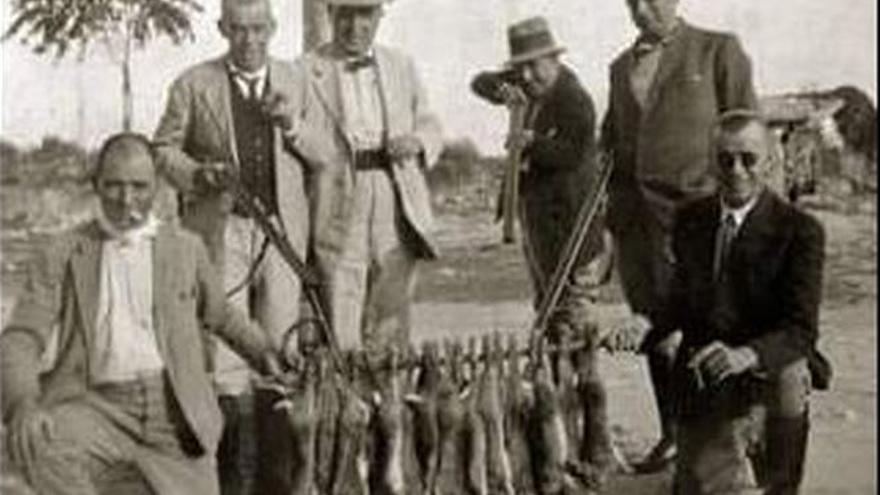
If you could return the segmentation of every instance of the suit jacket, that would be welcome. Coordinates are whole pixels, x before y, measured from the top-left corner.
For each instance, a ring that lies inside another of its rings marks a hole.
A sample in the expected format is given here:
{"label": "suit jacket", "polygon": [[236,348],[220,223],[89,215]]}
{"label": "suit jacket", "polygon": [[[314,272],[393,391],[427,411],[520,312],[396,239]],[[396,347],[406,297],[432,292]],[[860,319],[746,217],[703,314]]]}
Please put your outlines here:
{"label": "suit jacket", "polygon": [[[541,225],[548,230],[568,233],[572,230],[574,221],[587,195],[592,189],[596,175],[595,112],[592,99],[573,71],[567,67],[563,66],[557,80],[537,108],[533,121],[534,140],[523,152],[523,156],[529,162],[529,170],[523,173],[520,183],[520,193],[526,206],[528,221]],[[501,82],[511,82],[511,75],[506,72],[484,72],[475,77],[471,86],[477,95],[495,104],[503,103],[503,98],[499,95]],[[592,258],[601,247],[600,228],[594,228],[583,252],[585,257]],[[531,102],[527,115],[534,111],[535,102]]]}
{"label": "suit jacket", "polygon": [[[190,67],[172,85],[169,91],[167,105],[154,136],[160,166],[175,187],[183,193],[185,205],[182,223],[202,236],[214,261],[222,260],[224,225],[235,201],[229,193],[199,194],[193,190],[193,172],[203,163],[219,161],[235,167],[248,158],[238,156],[231,105],[231,89],[226,56]],[[308,235],[308,206],[304,191],[303,171],[279,129],[275,127],[274,146],[276,195],[281,224],[292,245],[301,253],[306,249]],[[289,64],[271,58],[269,62],[268,81],[272,89],[291,97],[298,90]]]}
{"label": "suit jacket", "polygon": [[679,358],[686,361],[691,352],[715,340],[734,346],[747,345],[757,352],[762,370],[773,374],[800,358],[808,357],[813,371],[821,358],[816,351],[824,256],[824,230],[817,220],[784,201],[769,190],[765,190],[739,229],[728,253],[728,297],[721,296],[713,279],[713,265],[716,237],[721,219],[720,199],[716,196],[697,200],[682,209],[674,230],[673,249],[676,261],[670,299],[666,308],[653,318],[655,326],[645,345],[653,345],[678,327],[684,332]]}
{"label": "suit jacket", "polygon": [[677,208],[687,201],[714,193],[715,183],[708,171],[713,158],[711,154],[712,129],[721,113],[729,109],[757,107],[752,81],[750,61],[734,35],[703,30],[682,22],[677,32],[664,48],[644,108],[639,104],[631,90],[630,73],[635,60],[634,48],[627,48],[611,65],[609,106],[602,125],[602,145],[613,157],[615,169],[610,188],[609,221],[612,230],[622,228],[647,210],[670,228]]}
{"label": "suit jacket", "polygon": [[[89,358],[90,340],[95,333],[101,250],[104,233],[93,220],[73,230],[52,242],[47,252],[34,263],[25,289],[12,313],[0,339],[0,360],[3,418],[7,420],[18,404],[28,398],[37,399],[46,406],[77,399],[88,400],[100,408],[105,405],[96,394],[90,392]],[[153,241],[153,320],[159,349],[172,389],[184,416],[203,452],[213,454],[220,439],[222,420],[211,380],[207,372],[204,348],[204,329],[214,332],[256,364],[269,347],[261,331],[226,303],[221,283],[211,266],[203,243],[193,234],[163,223]],[[57,339],[58,353],[51,369],[41,376],[39,367],[40,355],[52,339]]]}
{"label": "suit jacket", "polygon": [[[354,147],[345,127],[344,110],[338,74],[334,66],[339,56],[333,44],[325,44],[299,58],[294,67],[294,86],[299,90],[293,101],[298,113],[306,119],[303,131],[298,135],[295,145],[307,163],[307,188],[310,200],[313,249],[323,270],[332,270],[349,229],[352,216],[354,173]],[[436,258],[437,252],[434,236],[434,224],[430,195],[424,174],[437,160],[442,146],[440,124],[429,109],[425,92],[411,58],[385,47],[376,46],[374,52],[387,118],[388,138],[409,134],[417,136],[424,148],[420,156],[391,164],[391,175],[397,192],[405,227],[410,235],[404,236],[404,240],[419,257]]]}

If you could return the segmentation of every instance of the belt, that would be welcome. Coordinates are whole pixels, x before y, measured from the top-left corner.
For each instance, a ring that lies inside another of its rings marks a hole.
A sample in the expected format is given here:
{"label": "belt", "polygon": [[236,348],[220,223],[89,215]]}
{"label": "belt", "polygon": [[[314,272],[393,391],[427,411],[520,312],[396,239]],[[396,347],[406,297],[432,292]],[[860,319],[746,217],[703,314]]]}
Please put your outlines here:
{"label": "belt", "polygon": [[354,163],[355,169],[361,171],[372,170],[387,169],[390,163],[390,159],[385,148],[375,148],[377,149],[357,150],[354,155]]}

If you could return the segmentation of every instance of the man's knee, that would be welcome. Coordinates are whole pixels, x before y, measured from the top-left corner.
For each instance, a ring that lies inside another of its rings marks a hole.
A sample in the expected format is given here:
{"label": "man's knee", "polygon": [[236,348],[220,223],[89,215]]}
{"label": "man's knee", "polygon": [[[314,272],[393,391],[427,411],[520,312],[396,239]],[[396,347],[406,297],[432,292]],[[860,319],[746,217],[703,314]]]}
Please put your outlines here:
{"label": "man's knee", "polygon": [[795,418],[803,416],[807,411],[809,394],[811,387],[810,374],[806,359],[801,359],[787,366],[770,381],[767,402],[768,416],[775,418]]}

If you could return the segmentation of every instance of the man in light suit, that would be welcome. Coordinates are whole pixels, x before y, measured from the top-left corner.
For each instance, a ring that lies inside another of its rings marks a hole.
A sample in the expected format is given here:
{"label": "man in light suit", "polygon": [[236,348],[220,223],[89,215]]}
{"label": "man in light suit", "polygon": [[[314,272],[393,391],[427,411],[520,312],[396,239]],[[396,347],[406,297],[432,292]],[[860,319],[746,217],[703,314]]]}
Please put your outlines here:
{"label": "man in light suit", "polygon": [[[188,68],[170,87],[166,110],[154,135],[162,168],[182,195],[182,224],[203,236],[213,260],[224,273],[224,283],[234,305],[250,311],[277,346],[284,333],[299,318],[300,282],[244,209],[221,185],[220,175],[231,171],[277,220],[278,226],[298,252],[304,255],[308,236],[308,208],[303,188],[303,173],[290,145],[297,124],[287,102],[296,89],[290,65],[268,57],[268,45],[276,26],[268,0],[224,0],[218,28],[230,47],[224,56]],[[226,493],[236,493],[245,489],[250,474],[242,471],[248,466],[258,465],[257,480],[284,478],[284,461],[290,448],[287,422],[281,413],[271,410],[272,395],[262,391],[250,392],[250,376],[245,365],[220,344],[214,357],[215,377],[227,420],[226,434],[220,452],[221,476]],[[251,455],[251,398],[255,403],[257,449],[261,463],[239,458]]]}
{"label": "man in light suit", "polygon": [[432,210],[424,172],[435,163],[442,145],[438,121],[428,108],[425,92],[411,59],[395,50],[372,44],[383,13],[383,0],[327,0],[333,33],[332,41],[302,56],[296,64],[296,85],[302,91],[293,98],[293,106],[304,119],[296,141],[309,170],[307,187],[311,202],[312,224],[311,253],[324,280],[323,295],[329,309],[331,322],[342,348],[349,349],[362,346],[405,345],[409,339],[410,302],[415,288],[418,260],[436,258]]}
{"label": "man in light suit", "polygon": [[[155,494],[217,494],[218,486],[214,456],[223,424],[205,361],[204,330],[214,331],[255,364],[265,363],[265,371],[277,372],[277,364],[271,365],[271,347],[260,330],[224,300],[222,286],[210,264],[205,247],[196,236],[158,220],[152,210],[158,181],[152,150],[144,136],[123,133],[107,140],[100,153],[94,183],[100,202],[100,216],[59,236],[32,265],[29,279],[0,338],[0,368],[3,388],[2,412],[9,436],[9,454],[40,494],[71,494],[123,493],[122,488],[105,486],[115,470],[134,469]],[[58,351],[49,370],[41,374],[41,356],[53,341]]]}
{"label": "man in light suit", "polygon": [[[634,315],[629,325],[648,327],[667,295],[671,273],[670,238],[676,211],[687,201],[714,193],[715,182],[709,171],[711,160],[710,130],[721,113],[732,108],[756,108],[750,62],[735,36],[692,27],[677,16],[678,0],[627,0],[632,19],[641,32],[635,43],[615,59],[611,66],[609,107],[602,126],[601,146],[614,158],[615,170],[609,186],[608,227],[614,239],[620,278],[625,296]],[[679,334],[675,334],[648,352],[649,367],[660,416],[662,439],[637,469],[648,471],[666,467],[675,454],[675,430],[669,394],[670,366]]]}

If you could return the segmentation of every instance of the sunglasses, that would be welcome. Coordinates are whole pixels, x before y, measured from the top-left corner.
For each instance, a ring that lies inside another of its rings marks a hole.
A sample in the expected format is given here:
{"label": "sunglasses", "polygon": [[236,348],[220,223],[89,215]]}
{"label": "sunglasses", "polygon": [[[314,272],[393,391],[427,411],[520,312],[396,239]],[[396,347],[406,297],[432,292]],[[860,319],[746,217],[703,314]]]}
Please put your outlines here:
{"label": "sunglasses", "polygon": [[732,152],[722,150],[717,153],[716,161],[719,166],[726,171],[732,170],[734,167],[737,161],[747,170],[753,169],[760,162],[760,157],[758,154],[751,152]]}

